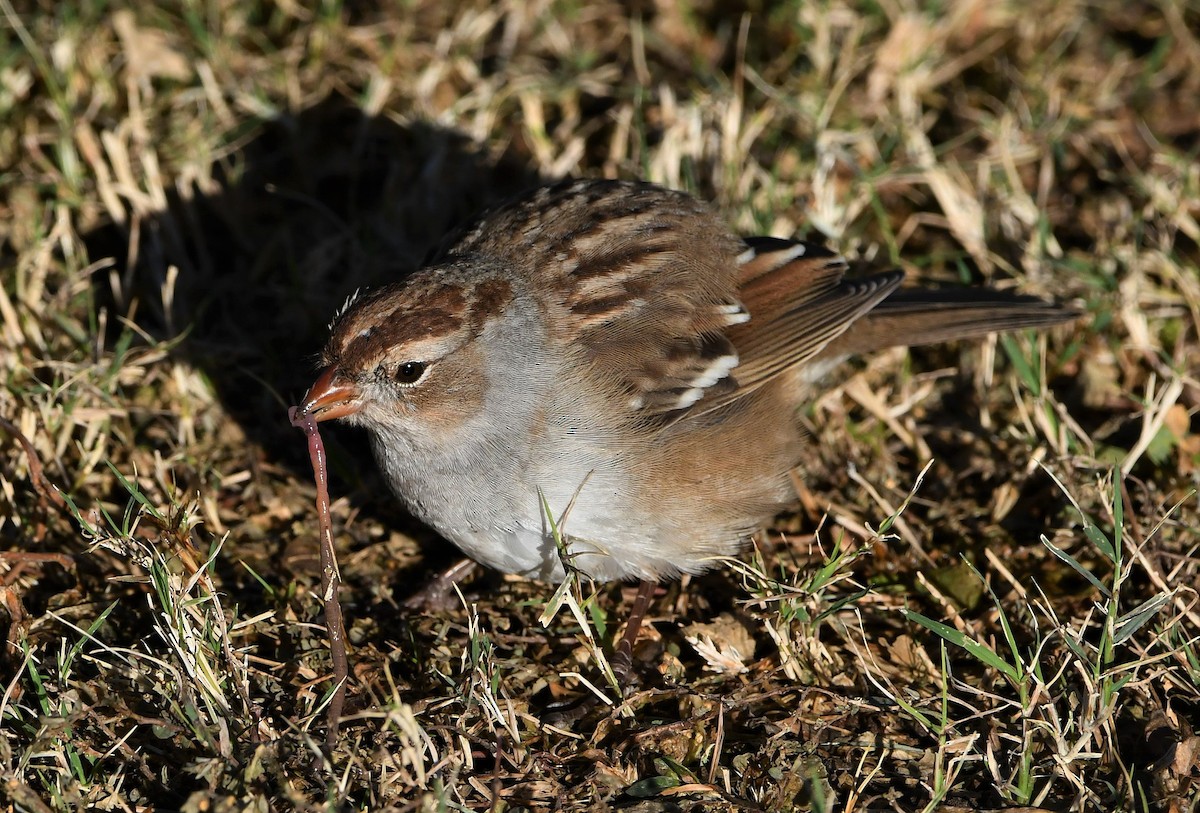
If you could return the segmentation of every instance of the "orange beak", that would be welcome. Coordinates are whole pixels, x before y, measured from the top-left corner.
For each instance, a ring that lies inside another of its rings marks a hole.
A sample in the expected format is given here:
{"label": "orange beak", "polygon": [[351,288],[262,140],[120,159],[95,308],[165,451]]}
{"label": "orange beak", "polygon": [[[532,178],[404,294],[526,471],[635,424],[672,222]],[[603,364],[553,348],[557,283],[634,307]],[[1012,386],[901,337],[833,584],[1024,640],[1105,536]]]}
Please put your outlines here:
{"label": "orange beak", "polygon": [[336,366],[331,366],[324,369],[303,398],[298,414],[303,415],[311,414],[314,420],[318,422],[340,418],[356,413],[360,407],[356,402],[359,395],[358,387],[343,377]]}

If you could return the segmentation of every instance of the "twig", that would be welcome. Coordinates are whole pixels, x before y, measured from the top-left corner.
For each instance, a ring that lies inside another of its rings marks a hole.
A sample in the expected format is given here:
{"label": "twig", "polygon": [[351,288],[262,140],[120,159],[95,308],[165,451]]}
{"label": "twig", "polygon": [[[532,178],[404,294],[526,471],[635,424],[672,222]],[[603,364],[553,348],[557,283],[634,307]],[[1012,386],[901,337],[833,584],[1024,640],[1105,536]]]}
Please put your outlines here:
{"label": "twig", "polygon": [[[0,417],[0,428],[5,431],[23,447],[27,457],[31,483],[40,500],[43,511],[50,504],[63,511],[70,513],[66,501],[57,488],[46,478],[41,461],[33,445],[19,429],[7,419]],[[0,583],[7,584],[13,583],[26,566],[51,562],[57,563],[68,571],[75,571],[75,561],[70,555],[59,553],[37,553],[25,551],[0,551],[0,559],[12,565]],[[44,529],[39,520],[38,528],[35,537],[39,539]]]}
{"label": "twig", "polygon": [[13,423],[4,418],[0,417],[0,427],[10,434],[24,449],[27,456],[31,482],[44,507],[47,501],[63,511],[69,510],[65,500],[54,485],[46,478],[42,464],[32,444]]}

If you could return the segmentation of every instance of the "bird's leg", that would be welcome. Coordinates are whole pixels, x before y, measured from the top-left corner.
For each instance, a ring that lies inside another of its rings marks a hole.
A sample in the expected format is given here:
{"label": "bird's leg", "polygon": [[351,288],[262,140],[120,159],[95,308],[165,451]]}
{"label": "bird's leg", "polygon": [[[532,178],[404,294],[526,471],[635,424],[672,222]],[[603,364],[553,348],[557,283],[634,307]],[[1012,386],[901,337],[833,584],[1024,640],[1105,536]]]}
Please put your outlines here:
{"label": "bird's leg", "polygon": [[[651,599],[657,586],[657,581],[643,580],[639,585],[638,592],[624,632],[614,649],[611,665],[617,687],[623,692],[628,683],[632,669],[632,653]],[[558,703],[553,703],[547,707],[545,719],[556,724],[569,724],[579,719],[595,706],[598,697],[591,693],[584,693],[570,700]]]}
{"label": "bird's leg", "polygon": [[637,595],[629,617],[625,631],[615,648],[612,663],[614,675],[619,688],[627,683],[631,671],[633,650],[651,599],[657,587],[657,582],[649,580],[640,581]]}

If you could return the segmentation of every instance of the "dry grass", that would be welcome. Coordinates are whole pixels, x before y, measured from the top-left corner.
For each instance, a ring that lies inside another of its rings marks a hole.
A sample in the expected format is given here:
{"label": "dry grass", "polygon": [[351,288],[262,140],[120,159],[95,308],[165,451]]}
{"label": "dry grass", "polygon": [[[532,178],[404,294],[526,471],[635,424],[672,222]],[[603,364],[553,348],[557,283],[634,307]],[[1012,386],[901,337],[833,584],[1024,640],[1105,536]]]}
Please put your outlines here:
{"label": "dry grass", "polygon": [[[1029,807],[1081,811],[1198,809],[1200,694],[1200,503],[1200,272],[1200,13],[1189,3],[953,2],[937,14],[908,3],[623,3],[567,0],[321,4],[109,4],[0,1],[0,412],[29,437],[70,510],[38,496],[21,446],[0,445],[0,549],[59,556],[0,564],[5,647],[0,656],[0,807],[7,810],[544,809],[954,810]],[[631,596],[623,587],[573,584],[541,622],[552,588],[486,575],[466,584],[462,603],[439,612],[405,613],[397,604],[454,554],[387,498],[358,434],[328,432],[353,668],[349,715],[329,769],[315,770],[330,668],[320,617],[313,489],[301,438],[284,416],[307,383],[328,317],[347,293],[412,268],[456,221],[533,181],[571,174],[650,178],[710,198],[740,231],[821,237],[849,254],[945,283],[986,282],[1081,302],[1089,316],[1048,336],[883,355],[859,365],[806,413],[815,444],[797,485],[803,505],[731,568],[665,588],[634,664],[640,684],[619,699],[600,668]],[[576,721],[555,720],[547,706],[591,686],[608,698]]]}

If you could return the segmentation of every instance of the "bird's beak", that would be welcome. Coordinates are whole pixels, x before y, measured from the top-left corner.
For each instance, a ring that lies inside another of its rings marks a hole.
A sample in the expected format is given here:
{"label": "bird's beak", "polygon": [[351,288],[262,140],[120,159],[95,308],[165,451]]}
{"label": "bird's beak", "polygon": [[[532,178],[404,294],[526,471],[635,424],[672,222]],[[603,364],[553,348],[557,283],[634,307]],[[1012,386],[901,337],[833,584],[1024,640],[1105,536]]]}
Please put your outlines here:
{"label": "bird's beak", "polygon": [[340,370],[334,365],[322,370],[319,376],[304,397],[298,411],[298,415],[311,415],[314,420],[319,422],[349,416],[359,411],[360,407],[358,400],[360,392],[356,385],[340,374]]}

